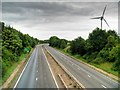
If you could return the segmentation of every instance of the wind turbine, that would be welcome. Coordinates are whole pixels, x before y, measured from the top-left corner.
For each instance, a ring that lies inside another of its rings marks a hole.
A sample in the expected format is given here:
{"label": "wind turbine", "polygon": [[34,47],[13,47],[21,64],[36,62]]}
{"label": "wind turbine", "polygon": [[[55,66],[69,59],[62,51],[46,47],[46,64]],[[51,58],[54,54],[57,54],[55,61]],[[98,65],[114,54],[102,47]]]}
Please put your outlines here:
{"label": "wind turbine", "polygon": [[104,20],[108,27],[110,27],[105,18],[104,19],[104,15],[106,10],[107,5],[106,5],[103,11],[102,16],[98,17],[90,18],[93,19],[100,19],[101,21],[101,30],[102,28],[102,21]]}

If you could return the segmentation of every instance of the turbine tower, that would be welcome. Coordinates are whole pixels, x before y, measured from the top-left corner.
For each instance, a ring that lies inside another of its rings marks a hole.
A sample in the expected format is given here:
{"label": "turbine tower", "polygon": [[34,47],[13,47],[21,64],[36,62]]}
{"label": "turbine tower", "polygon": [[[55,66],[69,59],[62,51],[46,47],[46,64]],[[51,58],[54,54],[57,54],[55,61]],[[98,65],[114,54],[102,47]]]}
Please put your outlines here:
{"label": "turbine tower", "polygon": [[105,18],[104,19],[104,15],[106,10],[107,5],[106,5],[103,11],[102,16],[98,17],[90,18],[93,19],[100,19],[101,21],[101,30],[102,28],[102,21],[104,20],[108,27],[110,27]]}

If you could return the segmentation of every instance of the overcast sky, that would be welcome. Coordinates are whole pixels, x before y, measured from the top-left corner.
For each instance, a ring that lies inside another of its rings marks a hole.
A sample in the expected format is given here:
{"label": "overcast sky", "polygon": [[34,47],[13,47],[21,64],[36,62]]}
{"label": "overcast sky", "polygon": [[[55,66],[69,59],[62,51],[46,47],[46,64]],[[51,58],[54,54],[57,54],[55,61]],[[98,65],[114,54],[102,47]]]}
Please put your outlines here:
{"label": "overcast sky", "polygon": [[[74,40],[72,39],[79,37],[77,36],[82,36],[86,40],[90,32],[97,27],[100,27],[100,20],[96,20],[90,19],[90,18],[98,16],[101,16],[105,5],[107,5],[107,8],[105,14],[105,18],[110,26],[110,28],[103,22],[103,29],[113,29],[117,31],[115,32],[118,32],[118,3],[116,2],[105,2],[107,3],[101,2],[57,2],[5,2],[6,0],[3,2],[2,3],[2,21],[3,21],[8,25],[10,25],[19,30],[25,34],[28,34],[34,37],[42,40],[47,39],[54,35],[54,36],[58,36],[60,38],[64,38],[70,40]],[[16,1],[18,0],[14,0],[12,1]],[[25,1],[27,0],[22,0]]]}

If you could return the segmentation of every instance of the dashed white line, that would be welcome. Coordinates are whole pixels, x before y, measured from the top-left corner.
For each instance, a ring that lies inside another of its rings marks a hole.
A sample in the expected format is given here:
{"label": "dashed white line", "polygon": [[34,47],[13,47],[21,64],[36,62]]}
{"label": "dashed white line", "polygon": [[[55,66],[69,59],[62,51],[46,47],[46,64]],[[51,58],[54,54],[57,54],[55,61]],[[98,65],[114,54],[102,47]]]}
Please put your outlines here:
{"label": "dashed white line", "polygon": [[36,82],[38,79],[39,78],[36,78]]}
{"label": "dashed white line", "polygon": [[103,88],[108,88],[106,86],[102,85]]}
{"label": "dashed white line", "polygon": [[91,77],[89,74],[88,77]]}
{"label": "dashed white line", "polygon": [[[46,59],[46,61],[48,65],[50,71],[52,75],[54,81],[56,85],[56,87],[59,88],[59,87],[55,78],[51,68],[46,56],[43,50],[42,48],[42,50],[44,55]],[[58,89],[58,90],[59,90],[60,89]]]}

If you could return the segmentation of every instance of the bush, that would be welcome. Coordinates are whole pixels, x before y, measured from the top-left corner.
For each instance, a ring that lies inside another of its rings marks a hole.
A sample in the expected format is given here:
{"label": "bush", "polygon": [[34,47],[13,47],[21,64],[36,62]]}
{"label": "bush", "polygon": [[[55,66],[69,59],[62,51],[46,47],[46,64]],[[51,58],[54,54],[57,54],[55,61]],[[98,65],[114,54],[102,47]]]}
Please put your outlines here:
{"label": "bush", "polygon": [[5,75],[5,74],[7,70],[7,67],[3,61],[2,66],[2,75],[1,73],[2,77]]}
{"label": "bush", "polygon": [[91,62],[93,63],[98,64],[104,63],[104,62],[103,58],[99,57],[95,59]]}
{"label": "bush", "polygon": [[119,71],[120,73],[120,45],[118,45],[112,49],[111,52],[113,56],[110,56],[113,58],[111,59],[112,61],[114,57],[115,60],[115,64],[114,62],[113,67],[112,69],[116,71]]}
{"label": "bush", "polygon": [[99,52],[94,52],[90,55],[90,59],[95,59],[98,53]]}
{"label": "bush", "polygon": [[97,57],[99,57],[104,58],[105,61],[109,61],[109,50],[103,49],[98,53]]}
{"label": "bush", "polygon": [[114,46],[110,52],[109,57],[109,61],[110,61],[114,62],[118,57],[120,55],[118,55],[120,51],[119,52],[120,45],[117,45],[115,48]]}
{"label": "bush", "polygon": [[118,61],[117,59],[113,65],[112,69],[115,71],[118,71],[118,69],[120,73],[120,60],[118,58]]}
{"label": "bush", "polygon": [[10,61],[13,62],[18,60],[17,55],[15,53],[11,53],[13,52],[3,47],[2,52],[2,60],[4,61],[8,60],[6,61]]}

